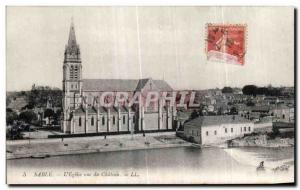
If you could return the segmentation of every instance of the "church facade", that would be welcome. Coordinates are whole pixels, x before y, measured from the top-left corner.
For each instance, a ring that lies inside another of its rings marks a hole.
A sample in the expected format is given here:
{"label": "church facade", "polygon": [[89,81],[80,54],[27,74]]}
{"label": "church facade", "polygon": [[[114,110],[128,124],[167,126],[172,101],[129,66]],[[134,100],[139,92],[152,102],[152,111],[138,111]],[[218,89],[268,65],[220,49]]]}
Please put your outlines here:
{"label": "church facade", "polygon": [[65,48],[63,67],[63,113],[61,125],[61,129],[64,133],[69,134],[102,133],[141,133],[149,131],[164,131],[173,130],[176,116],[176,107],[162,103],[161,99],[158,99],[156,103],[151,106],[146,107],[139,103],[135,103],[130,106],[121,105],[104,106],[100,104],[99,97],[107,92],[112,92],[114,97],[119,92],[125,92],[131,96],[138,94],[140,100],[147,91],[166,92],[172,92],[173,90],[168,83],[163,80],[154,80],[150,78],[140,79],[82,79],[83,66],[82,65],[80,48],[76,40],[74,25],[72,21],[70,29],[68,42]]}

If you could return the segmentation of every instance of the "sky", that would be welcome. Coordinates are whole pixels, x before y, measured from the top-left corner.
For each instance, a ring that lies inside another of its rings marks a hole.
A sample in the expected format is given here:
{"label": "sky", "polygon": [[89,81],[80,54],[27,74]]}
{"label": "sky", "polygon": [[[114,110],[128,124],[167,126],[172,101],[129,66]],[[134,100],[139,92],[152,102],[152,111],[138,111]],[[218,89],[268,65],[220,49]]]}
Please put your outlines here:
{"label": "sky", "polygon": [[[247,84],[254,84],[260,86],[294,86],[294,11],[292,7],[7,7],[6,14],[6,86],[8,91],[29,90],[33,84],[62,88],[62,74],[64,49],[67,44],[71,20],[73,16],[77,41],[80,45],[83,70],[83,78],[108,78],[131,79],[145,78],[164,79],[175,89],[196,89],[221,88],[225,86],[242,87]],[[206,28],[206,23],[227,24],[247,24],[245,64],[241,66],[222,62],[208,61],[205,49],[207,33]]]}

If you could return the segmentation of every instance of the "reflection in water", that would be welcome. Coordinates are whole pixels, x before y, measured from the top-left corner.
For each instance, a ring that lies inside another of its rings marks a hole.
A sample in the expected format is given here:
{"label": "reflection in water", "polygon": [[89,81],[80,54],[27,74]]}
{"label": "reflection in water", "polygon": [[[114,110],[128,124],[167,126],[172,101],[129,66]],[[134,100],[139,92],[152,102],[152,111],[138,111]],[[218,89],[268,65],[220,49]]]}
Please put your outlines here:
{"label": "reflection in water", "polygon": [[[94,183],[166,183],[249,183],[284,182],[293,181],[293,171],[284,174],[285,177],[280,176],[271,178],[270,175],[274,175],[271,170],[267,171],[263,174],[257,174],[256,169],[260,160],[264,160],[266,166],[270,166],[270,163],[275,163],[282,160],[293,159],[294,155],[293,148],[276,149],[276,148],[269,149],[259,148],[239,148],[229,149],[207,148],[201,149],[189,147],[158,149],[115,152],[76,155],[60,156],[43,159],[20,159],[7,161],[8,175],[22,173],[21,171],[50,170],[55,172],[59,176],[61,171],[118,171],[121,175],[137,171],[140,177],[131,181],[124,178],[114,179],[116,178],[107,178],[101,181],[93,182]],[[66,181],[59,182],[55,181],[59,183],[66,183]],[[87,184],[87,181],[82,182]]]}

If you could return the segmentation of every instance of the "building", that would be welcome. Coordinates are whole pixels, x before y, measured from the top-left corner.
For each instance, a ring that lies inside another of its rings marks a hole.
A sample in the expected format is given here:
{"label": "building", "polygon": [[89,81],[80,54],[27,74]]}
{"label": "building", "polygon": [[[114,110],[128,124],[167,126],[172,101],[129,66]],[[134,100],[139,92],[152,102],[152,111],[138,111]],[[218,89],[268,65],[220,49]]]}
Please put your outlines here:
{"label": "building", "polygon": [[273,122],[273,123],[272,127],[274,132],[276,131],[280,133],[281,134],[287,134],[291,136],[294,136],[295,124],[296,123],[286,122]]}
{"label": "building", "polygon": [[176,109],[171,106],[166,106],[161,103],[161,99],[158,100],[156,104],[151,107],[145,107],[138,103],[128,107],[122,105],[106,107],[100,104],[99,99],[105,92],[113,92],[112,100],[118,92],[126,92],[132,97],[138,93],[140,98],[146,91],[167,92],[174,91],[164,80],[154,80],[150,78],[126,80],[120,79],[82,79],[83,65],[82,65],[80,48],[76,40],[74,25],[72,21],[70,29],[68,42],[65,48],[63,68],[63,112],[61,130],[65,133],[75,134],[82,133],[100,133],[137,132],[154,131],[173,130],[173,122],[176,116]]}
{"label": "building", "polygon": [[289,106],[282,104],[277,104],[276,107],[272,107],[274,108],[270,110],[271,114],[274,116],[274,120],[278,121],[287,122],[294,122],[294,106]]}
{"label": "building", "polygon": [[28,103],[25,97],[21,96],[22,97],[16,97],[12,98],[11,102],[7,105],[7,108],[11,109],[15,111],[19,114],[23,109],[26,109],[26,107],[28,104]]}
{"label": "building", "polygon": [[224,115],[220,116],[205,116],[199,117],[184,124],[184,135],[186,138],[191,140],[202,145],[207,145],[223,143],[224,142],[253,132],[254,128],[254,123],[244,118],[237,115]]}

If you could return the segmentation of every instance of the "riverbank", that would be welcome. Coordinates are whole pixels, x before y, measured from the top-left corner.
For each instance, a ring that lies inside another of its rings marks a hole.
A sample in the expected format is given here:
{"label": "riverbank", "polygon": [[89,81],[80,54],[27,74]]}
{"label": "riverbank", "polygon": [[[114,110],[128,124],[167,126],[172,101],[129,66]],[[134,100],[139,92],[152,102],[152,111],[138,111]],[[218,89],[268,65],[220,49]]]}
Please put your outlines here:
{"label": "riverbank", "polygon": [[231,147],[274,147],[293,147],[294,145],[294,138],[282,138],[278,137],[274,138],[270,138],[268,135],[264,134],[256,134],[258,135],[254,135],[246,136],[234,139],[228,142],[228,146]]}
{"label": "riverbank", "polygon": [[[6,141],[7,148],[6,153],[7,159],[30,158],[43,158],[52,156],[56,156],[76,154],[96,153],[103,152],[149,149],[178,147],[187,146],[192,146],[203,147],[200,145],[190,143],[180,138],[175,136],[174,132],[167,132],[163,133],[151,133],[144,136],[140,134],[107,136],[106,138],[102,136],[90,137],[63,138],[47,139],[39,139]],[[271,139],[267,134],[257,134],[242,137],[229,141],[224,147],[249,147],[294,147],[294,138],[281,138],[277,137]],[[212,146],[220,147],[220,145],[211,145],[207,147],[214,147]]]}
{"label": "riverbank", "polygon": [[7,142],[6,154],[7,159],[32,158],[42,158],[46,157],[76,154],[96,153],[103,152],[121,151],[130,150],[152,149],[159,148],[181,147],[186,146],[190,146],[191,144],[175,136],[175,134],[159,134],[159,135],[135,136],[128,135],[117,138],[111,138],[103,139],[103,137],[85,137],[65,139],[62,142],[62,139],[43,139],[27,141],[11,141]]}

